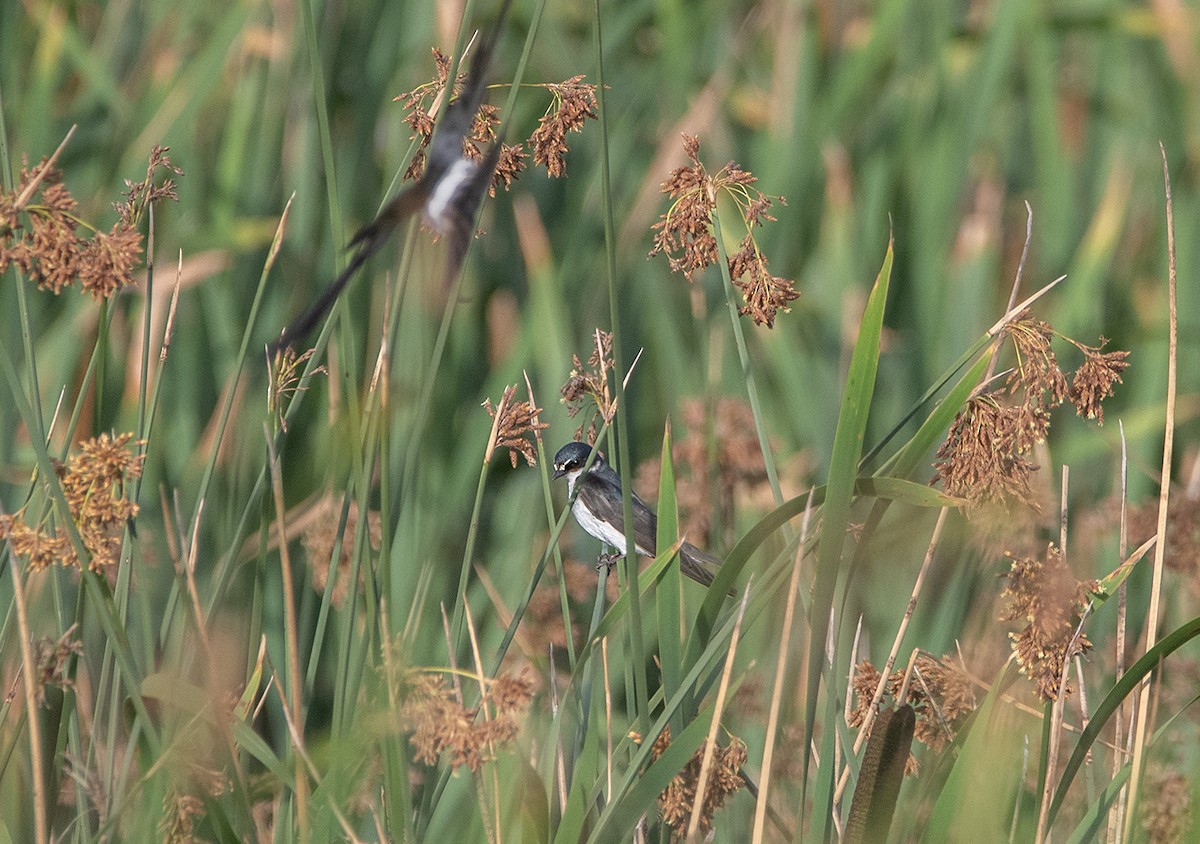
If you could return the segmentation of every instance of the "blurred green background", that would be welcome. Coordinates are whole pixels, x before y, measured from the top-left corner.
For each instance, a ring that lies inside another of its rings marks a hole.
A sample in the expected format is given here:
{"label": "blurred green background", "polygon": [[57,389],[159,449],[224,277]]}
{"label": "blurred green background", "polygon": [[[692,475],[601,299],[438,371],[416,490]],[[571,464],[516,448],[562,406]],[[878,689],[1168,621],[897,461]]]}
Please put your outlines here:
{"label": "blurred green background", "polygon": [[[1065,333],[1090,342],[1101,333],[1134,352],[1132,375],[1116,402],[1130,409],[1134,451],[1153,455],[1153,410],[1162,397],[1164,240],[1160,140],[1174,169],[1181,278],[1193,265],[1198,65],[1194,10],[1185,4],[1076,3],[686,4],[619,3],[604,9],[612,176],[626,360],[645,346],[643,367],[631,386],[636,456],[655,453],[662,422],[686,395],[739,390],[715,272],[704,279],[695,298],[661,259],[646,262],[650,224],[667,206],[654,189],[682,159],[679,131],[698,134],[711,171],[733,158],[760,178],[759,188],[789,200],[759,240],[774,272],[795,279],[804,296],[772,332],[750,332],[780,450],[827,451],[847,333],[892,227],[898,261],[878,426],[883,431],[1003,309],[1024,238],[1027,201],[1033,212],[1033,239],[1023,294],[1061,274],[1069,277],[1038,312]],[[288,4],[207,4],[178,11],[164,3],[6,3],[2,25],[4,114],[10,153],[36,159],[51,152],[73,122],[80,128],[60,161],[88,219],[105,224],[123,179],[139,179],[150,144],[162,143],[185,171],[178,204],[160,210],[156,235],[161,279],[182,251],[186,272],[168,398],[172,446],[152,454],[151,465],[167,484],[179,484],[228,374],[269,239],[288,196],[297,195],[254,340],[267,341],[335,273],[340,245],[380,206],[410,147],[396,95],[433,76],[430,46],[452,47],[456,4],[338,3],[315,6],[318,67],[311,64],[299,11]],[[590,331],[608,321],[596,123],[573,140],[565,181],[530,172],[489,207],[439,378],[454,389],[439,390],[423,466],[430,474],[453,473],[459,449],[477,441],[487,422],[475,405],[528,368],[542,404],[551,408],[573,351],[586,352]],[[551,83],[582,72],[594,80],[589,5],[551,2],[537,35],[525,80]],[[80,369],[79,334],[86,304],[36,296],[46,395]],[[409,313],[394,377],[415,388],[440,308],[427,285],[427,311]],[[514,203],[530,202],[548,237],[550,263],[534,273],[514,233]],[[378,333],[380,297],[368,280],[352,285],[344,328]],[[517,3],[503,39],[496,78],[511,73],[532,11]],[[549,102],[543,90],[519,94],[511,134],[526,135]],[[317,71],[330,124],[335,173],[322,166],[315,104]],[[112,378],[96,421],[100,430],[121,425],[120,380]],[[1182,284],[1183,359],[1194,352],[1191,286]],[[1063,452],[1073,464],[1093,457],[1107,431]],[[323,453],[331,442],[318,429],[301,435]],[[371,268],[376,289],[391,267],[384,259]],[[573,429],[554,412],[553,442]],[[1,446],[5,464],[18,463],[11,436]],[[1183,367],[1183,394],[1195,390],[1191,367]],[[14,314],[12,289],[3,292],[6,321]],[[137,298],[128,295],[119,310],[136,315]]]}
{"label": "blurred green background", "polygon": [[[892,234],[896,258],[868,448],[893,428],[922,394],[1005,311],[1032,210],[1032,237],[1020,297],[1065,274],[1067,279],[1035,308],[1062,333],[1093,345],[1101,334],[1133,355],[1101,429],[1059,410],[1041,481],[1057,487],[1059,464],[1072,466],[1071,494],[1085,508],[1114,491],[1124,422],[1133,501],[1156,491],[1166,382],[1166,250],[1161,143],[1171,170],[1178,254],[1180,334],[1176,456],[1185,481],[1195,460],[1200,199],[1200,41],[1196,3],[892,0],[875,3],[636,0],[601,5],[622,362],[642,353],[626,397],[633,463],[658,456],[665,420],[679,424],[684,399],[747,394],[719,275],[712,270],[690,285],[649,252],[652,224],[669,205],[658,186],[683,159],[680,132],[697,135],[710,173],[732,159],[758,176],[758,189],[787,198],[758,236],[773,273],[793,279],[802,295],[770,330],[743,325],[773,450],[790,496],[825,477],[850,350],[866,296]],[[159,490],[186,523],[213,449],[221,404],[233,390],[232,411],[205,504],[199,569],[205,598],[236,613],[250,599],[240,546],[268,517],[252,491],[264,462],[265,370],[261,349],[344,265],[343,246],[393,192],[412,149],[398,96],[433,77],[431,47],[452,50],[463,8],[459,2],[317,2],[307,9],[287,2],[26,1],[0,3],[0,114],[12,169],[51,153],[73,123],[79,128],[58,162],[85,218],[106,229],[125,179],[141,181],[151,144],[166,145],[182,176],[178,201],[156,209],[154,303],[157,338],[180,260],[182,292],[142,489],[148,588],[172,587]],[[429,578],[432,603],[453,598],[490,420],[479,404],[528,374],[545,422],[548,455],[577,427],[557,399],[575,353],[586,360],[595,328],[610,329],[599,122],[570,139],[566,179],[532,169],[486,205],[440,361],[433,363],[447,296],[440,283],[441,246],[420,233],[391,366],[381,465],[363,470],[361,405],[371,378],[401,244],[385,250],[348,289],[330,348],[329,376],[314,379],[282,452],[286,499],[294,505],[368,472],[367,504],[383,503],[394,532],[389,559],[396,602],[411,600],[419,578]],[[488,570],[509,608],[516,602],[548,535],[539,473],[497,459],[487,485],[475,562]],[[49,419],[63,389],[73,403],[97,334],[97,306],[77,293],[29,295],[41,407]],[[78,436],[135,428],[144,289],[114,299],[110,337]],[[530,51],[525,83],[558,82],[580,73],[595,83],[593,6],[573,1],[547,3]],[[12,402],[0,399],[0,501],[10,513],[25,499],[33,462],[27,432]],[[923,647],[951,651],[975,578],[994,584],[995,560],[979,571],[941,573],[950,619],[924,619]],[[920,551],[893,570],[878,565],[856,600],[893,621]],[[516,0],[500,42],[492,79],[511,80],[535,12]],[[278,218],[294,193],[281,251],[268,279],[239,381],[239,348]],[[510,140],[526,138],[550,103],[544,89],[525,87],[505,118]],[[13,273],[0,280],[0,340],[23,361]],[[433,615],[413,662],[444,660],[439,623]],[[471,586],[487,642],[503,633],[481,588]],[[755,522],[771,500],[740,498],[734,535]],[[206,592],[220,557],[239,560],[229,591]],[[932,521],[897,528],[904,548],[922,548]],[[566,545],[588,560],[594,544],[569,528]],[[1080,577],[1110,571],[1110,558],[1079,562]],[[332,171],[322,150],[321,112],[327,112]],[[489,22],[497,10],[477,0],[472,19]],[[320,596],[309,594],[304,619],[310,627]]]}

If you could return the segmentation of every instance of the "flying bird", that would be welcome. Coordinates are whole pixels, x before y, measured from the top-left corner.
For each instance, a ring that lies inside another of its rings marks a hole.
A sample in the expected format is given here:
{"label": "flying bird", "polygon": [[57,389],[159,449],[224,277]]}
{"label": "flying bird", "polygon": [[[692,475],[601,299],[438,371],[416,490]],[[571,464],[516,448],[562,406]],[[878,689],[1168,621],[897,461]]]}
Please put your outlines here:
{"label": "flying bird", "polygon": [[475,52],[460,96],[449,104],[431,139],[424,173],[418,181],[389,202],[372,222],[358,231],[348,245],[356,250],[345,268],[303,315],[294,320],[271,347],[272,353],[292,346],[301,338],[310,333],[330,310],[344,287],[357,270],[384,245],[401,223],[419,212],[428,226],[447,240],[446,279],[453,279],[461,268],[474,231],[476,213],[493,174],[501,151],[502,138],[497,138],[479,162],[464,154],[464,140],[470,132],[484,97],[488,68],[497,39],[511,0],[504,0],[497,22]]}
{"label": "flying bird", "polygon": [[[591,536],[618,550],[626,548],[621,479],[597,450],[590,468],[585,469],[593,450],[587,443],[571,442],[559,449],[554,458],[554,478],[567,477],[569,493],[576,496],[571,511],[578,524]],[[724,561],[684,541],[679,550],[680,571],[690,578],[706,586],[712,583],[716,570]],[[636,494],[632,494],[636,554],[649,557],[656,557],[657,516]]]}

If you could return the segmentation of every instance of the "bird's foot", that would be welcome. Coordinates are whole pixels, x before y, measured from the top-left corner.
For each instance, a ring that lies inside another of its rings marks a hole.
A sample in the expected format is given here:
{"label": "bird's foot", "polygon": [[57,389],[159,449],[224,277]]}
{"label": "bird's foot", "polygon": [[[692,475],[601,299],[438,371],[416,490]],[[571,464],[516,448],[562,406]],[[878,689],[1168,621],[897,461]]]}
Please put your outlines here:
{"label": "bird's foot", "polygon": [[596,567],[597,572],[604,570],[606,574],[611,574],[612,570],[618,561],[622,559],[625,555],[613,552],[615,553],[606,553],[602,554],[597,558]]}

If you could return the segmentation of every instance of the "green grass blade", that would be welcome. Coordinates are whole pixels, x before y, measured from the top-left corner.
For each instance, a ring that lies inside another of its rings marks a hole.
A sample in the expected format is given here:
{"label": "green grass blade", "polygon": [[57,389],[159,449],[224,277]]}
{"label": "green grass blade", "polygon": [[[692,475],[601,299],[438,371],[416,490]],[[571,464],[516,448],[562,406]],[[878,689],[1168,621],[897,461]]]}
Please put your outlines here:
{"label": "green grass blade", "polygon": [[1047,828],[1051,827],[1061,807],[1075,775],[1086,760],[1088,752],[1111,716],[1129,695],[1133,694],[1141,680],[1157,667],[1164,659],[1183,645],[1200,635],[1200,617],[1191,620],[1165,636],[1130,666],[1094,710],[1086,728],[1082,731],[1059,778],[1048,814]]}
{"label": "green grass blade", "polygon": [[[659,656],[662,668],[662,694],[668,698],[679,688],[682,669],[681,640],[680,642],[682,578],[679,565],[668,565],[655,593],[658,621]],[[664,430],[661,454],[661,468],[657,509],[658,517],[656,547],[662,549],[673,547],[678,543],[678,520],[671,429],[669,423]],[[692,701],[685,701],[679,715],[671,723],[673,735],[682,731],[684,720],[691,717]]]}
{"label": "green grass blade", "polygon": [[[960,734],[960,749],[947,779],[942,786],[922,838],[925,842],[959,840],[964,836],[980,840],[988,840],[1007,833],[1012,804],[1020,789],[1020,764],[1012,765],[1013,758],[1020,756],[1021,742],[1014,740],[1012,725],[1004,723],[1007,714],[999,703],[1011,667],[1006,663],[992,683],[989,693],[973,715],[970,729],[965,738]],[[989,783],[986,791],[978,788],[981,781]]]}
{"label": "green grass blade", "polygon": [[[624,380],[626,372],[622,359],[620,314],[616,248],[616,238],[611,188],[610,157],[608,142],[608,113],[606,104],[600,0],[594,0],[594,54],[597,78],[596,98],[598,119],[600,124],[600,170],[604,236],[610,318],[613,391],[617,408],[616,425],[618,464],[622,479],[623,516],[626,533],[626,547],[630,552],[623,557],[622,568],[628,591],[640,596],[638,558],[633,550],[636,546],[632,505],[633,479],[629,446],[629,429]],[[629,648],[628,662],[633,672],[633,694],[636,705],[638,729],[644,732],[649,724],[648,700],[650,695],[647,683],[646,665],[647,657],[640,601],[634,600],[631,605],[629,624]]]}
{"label": "green grass blade", "polygon": [[[849,525],[858,462],[861,455],[878,365],[884,313],[893,260],[891,241],[862,318],[850,365],[833,448],[820,530],[814,590],[811,608],[808,665],[805,700],[805,736],[811,737],[815,726],[821,675],[826,662],[825,651],[827,634],[846,532]],[[806,738],[802,782],[806,782],[811,744]],[[813,822],[823,824],[825,815],[819,810]],[[836,776],[829,764],[824,766],[824,776]]]}

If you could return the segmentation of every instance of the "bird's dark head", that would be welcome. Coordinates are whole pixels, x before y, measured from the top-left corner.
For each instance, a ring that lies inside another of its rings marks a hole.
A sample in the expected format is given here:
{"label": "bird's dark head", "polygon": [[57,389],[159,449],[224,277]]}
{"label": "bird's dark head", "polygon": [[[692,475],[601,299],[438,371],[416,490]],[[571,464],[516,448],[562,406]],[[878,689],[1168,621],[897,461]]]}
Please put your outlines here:
{"label": "bird's dark head", "polygon": [[[559,449],[554,458],[554,470],[553,478],[557,479],[561,477],[576,474],[584,468],[593,451],[592,447],[582,442],[570,442]],[[592,464],[593,468],[603,465],[604,461],[603,455],[598,452]]]}

